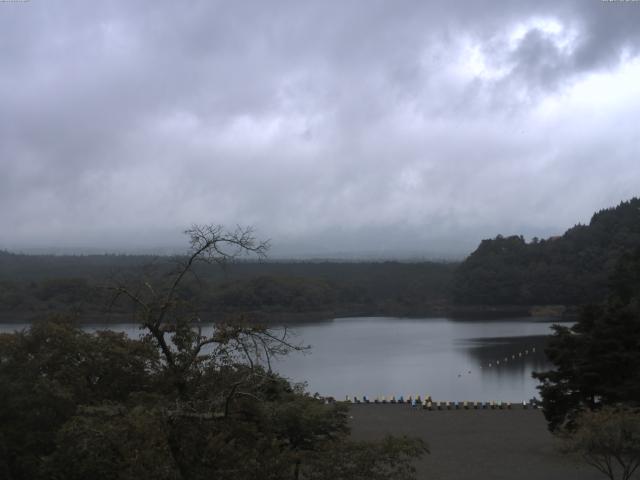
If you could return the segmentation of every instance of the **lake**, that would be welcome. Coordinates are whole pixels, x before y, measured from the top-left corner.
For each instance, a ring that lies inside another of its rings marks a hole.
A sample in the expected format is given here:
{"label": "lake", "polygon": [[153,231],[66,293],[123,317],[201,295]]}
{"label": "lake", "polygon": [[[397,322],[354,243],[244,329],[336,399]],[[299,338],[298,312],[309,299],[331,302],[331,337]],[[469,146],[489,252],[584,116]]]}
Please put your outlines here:
{"label": "lake", "polygon": [[[292,325],[287,328],[295,335],[294,341],[312,346],[308,353],[294,352],[274,363],[274,369],[295,382],[307,381],[309,392],[342,399],[347,395],[374,398],[379,395],[431,395],[434,400],[457,401],[520,401],[539,396],[536,389],[537,381],[530,377],[532,372],[547,369],[551,367],[543,352],[552,322],[528,318],[465,321],[442,318],[413,319],[385,317],[358,317]],[[136,324],[109,325],[90,325],[85,328],[91,331],[106,327],[126,332],[136,338],[140,332]],[[17,328],[24,328],[26,324],[0,325],[0,331],[11,331]]]}

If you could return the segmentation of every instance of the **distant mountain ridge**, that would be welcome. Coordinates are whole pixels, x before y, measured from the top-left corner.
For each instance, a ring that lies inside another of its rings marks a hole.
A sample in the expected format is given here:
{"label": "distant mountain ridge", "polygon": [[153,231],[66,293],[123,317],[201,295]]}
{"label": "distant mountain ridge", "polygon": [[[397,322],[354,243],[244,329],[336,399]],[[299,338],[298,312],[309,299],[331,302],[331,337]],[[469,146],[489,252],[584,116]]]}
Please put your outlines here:
{"label": "distant mountain ridge", "polygon": [[458,305],[548,305],[553,304],[576,305],[600,301],[606,297],[610,276],[621,256],[640,247],[640,198],[635,197],[630,200],[621,202],[618,206],[600,210],[593,215],[588,225],[577,225],[566,231],[564,235],[543,240],[534,239],[527,243],[522,236],[505,237],[498,235],[495,239],[483,240],[475,251],[459,265],[454,275],[453,286],[453,300]]}

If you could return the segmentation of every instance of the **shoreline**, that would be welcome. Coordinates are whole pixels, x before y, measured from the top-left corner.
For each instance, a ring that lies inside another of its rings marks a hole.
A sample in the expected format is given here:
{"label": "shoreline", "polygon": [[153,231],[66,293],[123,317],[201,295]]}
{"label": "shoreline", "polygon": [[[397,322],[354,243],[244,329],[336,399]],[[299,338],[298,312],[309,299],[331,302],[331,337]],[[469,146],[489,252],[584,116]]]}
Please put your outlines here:
{"label": "shoreline", "polygon": [[[270,325],[328,321],[342,318],[365,317],[428,318],[447,318],[455,320],[481,321],[519,318],[538,319],[542,321],[574,321],[577,317],[577,306],[514,306],[510,305],[498,306],[457,306],[449,305],[430,308],[402,308],[398,309],[388,308],[356,308],[319,310],[299,312],[285,311],[277,311],[267,312],[259,310],[217,312],[206,316],[202,321],[216,323],[225,319],[242,316],[251,323]],[[63,312],[55,311],[29,311],[20,310],[0,312],[0,324],[29,323],[57,315],[75,317],[79,324],[107,324],[111,325],[137,323],[131,313],[119,312],[108,313],[93,311],[86,312],[76,311]]]}

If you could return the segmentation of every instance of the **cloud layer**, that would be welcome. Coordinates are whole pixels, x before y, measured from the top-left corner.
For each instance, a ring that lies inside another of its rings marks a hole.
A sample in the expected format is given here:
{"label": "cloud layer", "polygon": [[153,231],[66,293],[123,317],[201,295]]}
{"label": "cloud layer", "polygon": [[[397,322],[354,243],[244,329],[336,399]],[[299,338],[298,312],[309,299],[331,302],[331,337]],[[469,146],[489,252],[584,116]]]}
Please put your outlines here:
{"label": "cloud layer", "polygon": [[640,139],[636,125],[640,103],[640,3],[589,1],[474,2],[380,1],[264,2],[34,1],[0,4],[0,241],[0,248],[59,247],[114,249],[181,245],[180,230],[194,222],[255,225],[260,235],[272,238],[275,255],[463,255],[483,237],[513,233],[542,236],[559,233],[577,221],[587,221],[592,211],[640,193]]}

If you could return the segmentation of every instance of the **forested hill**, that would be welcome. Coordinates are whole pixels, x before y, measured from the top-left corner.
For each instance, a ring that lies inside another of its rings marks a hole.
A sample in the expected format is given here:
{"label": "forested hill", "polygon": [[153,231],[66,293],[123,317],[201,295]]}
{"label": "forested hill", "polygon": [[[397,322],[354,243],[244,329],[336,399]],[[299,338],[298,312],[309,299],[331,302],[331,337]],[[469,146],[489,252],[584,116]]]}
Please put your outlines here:
{"label": "forested hill", "polygon": [[600,301],[606,297],[609,278],[622,254],[640,246],[640,198],[634,198],[618,205],[595,213],[588,225],[576,225],[560,237],[554,237],[544,240],[534,239],[527,243],[522,236],[498,237],[491,240],[483,240],[479,246],[456,270],[453,283],[453,297],[456,304],[495,305],[545,305],[553,304],[576,305]]}

